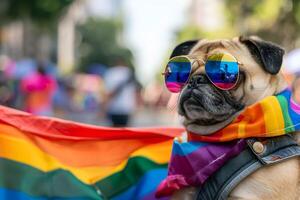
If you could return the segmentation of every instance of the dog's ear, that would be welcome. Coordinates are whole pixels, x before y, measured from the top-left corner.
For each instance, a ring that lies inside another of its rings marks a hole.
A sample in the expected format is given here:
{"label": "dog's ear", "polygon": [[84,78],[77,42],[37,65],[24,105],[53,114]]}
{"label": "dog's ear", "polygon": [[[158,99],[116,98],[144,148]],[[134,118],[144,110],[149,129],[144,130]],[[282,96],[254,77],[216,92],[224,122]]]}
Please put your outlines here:
{"label": "dog's ear", "polygon": [[170,57],[171,58],[176,56],[185,55],[189,54],[190,50],[196,45],[199,40],[191,40],[184,42],[176,46],[173,51]]}
{"label": "dog's ear", "polygon": [[282,64],[283,56],[285,52],[284,49],[277,45],[271,42],[265,41],[257,37],[252,36],[250,37],[240,36],[239,39],[240,42],[247,46],[247,47],[254,58],[264,69],[267,72],[273,75],[277,74],[280,70]]}

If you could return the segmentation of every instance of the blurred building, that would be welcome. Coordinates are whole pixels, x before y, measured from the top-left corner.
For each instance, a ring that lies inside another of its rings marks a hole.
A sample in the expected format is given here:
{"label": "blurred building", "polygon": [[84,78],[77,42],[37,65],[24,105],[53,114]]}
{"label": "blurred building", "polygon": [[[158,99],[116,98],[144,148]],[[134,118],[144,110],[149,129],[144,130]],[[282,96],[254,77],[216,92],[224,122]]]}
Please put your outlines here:
{"label": "blurred building", "polygon": [[66,13],[61,19],[58,26],[58,38],[57,45],[58,43],[57,55],[59,70],[60,74],[66,74],[72,71],[73,68],[75,63],[75,28],[78,23],[82,22],[87,18],[87,14],[85,8],[86,1],[82,0],[76,0],[69,8]]}
{"label": "blurred building", "polygon": [[[31,57],[34,55],[38,58],[42,60],[47,58],[51,54],[52,42],[48,34],[39,35],[39,38],[32,37],[32,32],[36,32],[37,28],[35,28],[29,20],[17,21],[11,22],[2,26],[1,29],[0,39],[1,45],[1,52],[15,59],[18,59],[26,57]],[[37,54],[35,55],[35,51]]]}
{"label": "blurred building", "polygon": [[191,4],[191,11],[190,15],[192,22],[192,24],[201,27],[201,29],[206,29],[204,30],[211,31],[216,30],[224,26],[225,21],[224,10],[224,1],[220,0],[193,0]]}
{"label": "blurred building", "polygon": [[66,74],[71,72],[75,64],[76,45],[78,45],[78,41],[75,40],[81,38],[76,38],[76,33],[75,29],[77,24],[83,23],[87,18],[91,16],[102,17],[114,17],[118,16],[121,10],[121,5],[120,0],[76,0],[69,8],[65,15],[61,18],[58,29],[58,64],[60,67],[60,74]]}
{"label": "blurred building", "polygon": [[119,15],[122,9],[122,3],[121,5],[122,0],[86,0],[86,4],[85,5],[87,12],[88,13],[93,16],[106,17],[115,17]]}
{"label": "blurred building", "polygon": [[2,52],[5,52],[5,54],[10,55],[16,58],[20,58],[23,54],[23,33],[24,28],[22,23],[20,22],[16,22],[9,24],[2,27],[0,36],[1,48]]}

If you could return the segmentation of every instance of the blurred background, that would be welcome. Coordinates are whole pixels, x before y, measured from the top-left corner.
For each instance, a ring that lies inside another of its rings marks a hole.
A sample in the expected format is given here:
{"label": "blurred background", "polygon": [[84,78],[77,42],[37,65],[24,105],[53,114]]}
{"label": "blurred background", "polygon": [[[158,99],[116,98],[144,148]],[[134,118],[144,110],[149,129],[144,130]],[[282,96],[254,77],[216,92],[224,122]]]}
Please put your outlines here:
{"label": "blurred background", "polygon": [[142,126],[165,125],[179,125],[179,121],[174,103],[168,103],[170,98],[177,99],[164,88],[161,74],[172,49],[180,42],[187,40],[201,38],[227,38],[243,35],[256,35],[279,44],[285,48],[287,53],[285,59],[283,71],[290,83],[300,71],[300,39],[300,0],[161,0],[17,0],[0,0],[0,104],[29,112],[37,115],[52,116],[92,124],[110,126]]}

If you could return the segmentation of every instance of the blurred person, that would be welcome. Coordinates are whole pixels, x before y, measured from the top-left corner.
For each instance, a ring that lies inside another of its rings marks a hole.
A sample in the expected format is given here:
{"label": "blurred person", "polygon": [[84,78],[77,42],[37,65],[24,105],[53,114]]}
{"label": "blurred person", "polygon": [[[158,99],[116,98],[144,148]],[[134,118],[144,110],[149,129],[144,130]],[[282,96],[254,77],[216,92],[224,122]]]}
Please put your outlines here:
{"label": "blurred person", "polygon": [[57,82],[57,87],[53,95],[53,103],[55,111],[55,115],[59,115],[69,111],[72,111],[74,106],[73,99],[74,92],[75,90],[74,85],[72,81],[73,76],[66,76],[62,77],[58,77]]}
{"label": "blurred person", "polygon": [[107,70],[105,74],[104,79],[106,94],[105,107],[106,113],[109,119],[114,127],[123,127],[128,125],[131,117],[135,111],[137,106],[137,101],[136,96],[138,92],[138,87],[134,72],[127,64],[126,66],[124,59],[118,58],[115,66]]}
{"label": "blurred person", "polygon": [[5,74],[5,70],[10,62],[10,60],[7,56],[3,55],[1,55],[0,58],[0,104],[6,106],[12,106],[13,102],[14,93],[13,88],[13,83],[6,73]]}
{"label": "blurred person", "polygon": [[11,83],[13,92],[12,107],[16,108],[17,109],[23,109],[23,103],[24,105],[22,93],[20,85],[23,78],[35,72],[37,67],[36,65],[36,61],[32,58],[23,58],[19,60],[14,60],[10,57],[9,60],[6,65],[4,71],[6,76]]}
{"label": "blurred person", "polygon": [[13,102],[13,96],[14,98],[12,83],[11,85],[11,81],[10,81],[4,76],[3,71],[0,71],[0,104],[6,106],[12,106]]}
{"label": "blurred person", "polygon": [[37,68],[37,71],[30,74],[21,79],[21,83],[20,85],[23,96],[24,104],[24,110],[33,114],[37,115],[52,116],[53,114],[53,95],[57,86],[56,81],[52,76],[47,74],[45,70],[44,65],[40,63]]}
{"label": "blurred person", "polygon": [[298,107],[298,109],[297,109],[300,113],[300,74],[298,74],[295,78],[292,85],[293,97],[293,101],[295,102],[292,102],[294,105]]}

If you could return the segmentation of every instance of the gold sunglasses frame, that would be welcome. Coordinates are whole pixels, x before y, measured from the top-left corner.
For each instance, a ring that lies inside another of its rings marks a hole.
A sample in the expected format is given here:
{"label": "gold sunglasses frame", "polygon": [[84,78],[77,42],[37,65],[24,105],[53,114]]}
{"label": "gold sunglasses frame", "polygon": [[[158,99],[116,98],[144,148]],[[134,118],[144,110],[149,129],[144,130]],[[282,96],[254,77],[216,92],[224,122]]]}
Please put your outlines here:
{"label": "gold sunglasses frame", "polygon": [[[192,67],[196,61],[197,63],[198,61],[198,67],[199,66],[204,65],[205,70],[206,72],[206,68],[205,65],[207,61],[202,60],[203,59],[196,58],[192,58],[189,56],[184,55],[180,56],[176,56],[171,58],[168,62],[168,63],[175,59],[178,58],[185,58],[191,63],[191,67],[188,79],[186,81],[184,84],[185,86],[190,79],[191,74],[192,70]],[[242,64],[244,63],[239,62],[234,56],[228,53],[216,53],[214,54],[209,55],[205,56],[208,58],[205,60],[208,60],[209,57],[218,54],[225,54],[230,56],[235,59],[238,65],[238,77],[234,85],[231,87],[227,89],[222,88],[218,86],[213,82],[209,76],[207,76],[210,82],[216,87],[221,90],[227,91],[233,89],[239,81],[240,75],[240,66],[244,65]],[[168,74],[172,72],[168,71],[168,64],[167,64],[165,68],[165,71],[161,74],[164,76],[168,75]],[[199,63],[199,62],[203,62],[201,63]]]}

